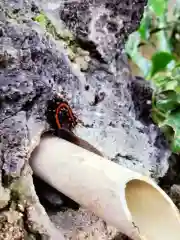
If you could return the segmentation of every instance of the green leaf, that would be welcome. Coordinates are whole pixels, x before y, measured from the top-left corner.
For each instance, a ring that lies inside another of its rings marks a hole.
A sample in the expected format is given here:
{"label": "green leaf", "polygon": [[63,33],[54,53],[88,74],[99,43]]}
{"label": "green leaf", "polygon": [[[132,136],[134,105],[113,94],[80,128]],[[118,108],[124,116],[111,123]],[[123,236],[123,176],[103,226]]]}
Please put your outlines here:
{"label": "green leaf", "polygon": [[179,95],[180,93],[180,83],[175,89],[175,90]]}
{"label": "green leaf", "polygon": [[180,64],[176,64],[176,65],[172,70],[172,77],[180,76]]}
{"label": "green leaf", "polygon": [[149,2],[148,2],[150,7],[151,7],[156,15],[157,16],[162,16],[165,12],[167,8],[168,1],[166,0],[149,0]]}
{"label": "green leaf", "polygon": [[165,87],[167,82],[168,82],[170,77],[169,77],[167,73],[162,73],[164,74],[157,73],[157,74],[152,77],[154,78],[151,78],[155,85],[159,90],[160,91],[164,90]]}
{"label": "green leaf", "polygon": [[173,112],[170,114],[169,115],[164,122],[160,124],[160,127],[162,127],[166,125],[172,127],[172,128],[174,132],[174,137],[173,137],[171,145],[172,149],[173,152],[180,153],[180,109],[176,110],[178,111]]}
{"label": "green leaf", "polygon": [[178,82],[179,81],[175,80],[172,79],[171,81],[167,82],[165,86],[165,90],[175,90],[178,86]]}
{"label": "green leaf", "polygon": [[154,107],[152,110],[151,115],[151,116],[154,122],[158,125],[163,122],[164,122],[165,118],[165,115],[158,110],[158,109]]}
{"label": "green leaf", "polygon": [[152,17],[147,13],[149,12],[145,12],[144,15],[144,16],[141,21],[140,27],[139,27],[138,31],[140,34],[141,40],[148,41],[150,36],[151,24],[151,19]]}
{"label": "green leaf", "polygon": [[158,89],[159,90],[155,90],[159,92],[165,91],[172,90],[176,92],[179,92],[177,91],[180,85],[180,82],[178,80],[171,78],[173,77],[168,76],[168,74],[164,75],[160,75],[160,77],[158,74],[152,79]]}
{"label": "green leaf", "polygon": [[161,111],[165,113],[171,111],[175,109],[179,106],[178,99],[177,95],[175,91],[169,90],[170,91],[166,91],[162,92],[156,96],[156,103],[155,103],[157,108]]}
{"label": "green leaf", "polygon": [[176,153],[180,153],[180,131],[178,131],[180,130],[176,131],[176,133],[174,137],[174,141],[172,141],[172,143],[171,147],[172,151]]}
{"label": "green leaf", "polygon": [[171,61],[174,60],[174,56],[171,54],[170,53],[161,51],[162,52],[158,52],[153,55],[151,61],[152,61],[151,76],[151,77],[157,73],[164,70]]}

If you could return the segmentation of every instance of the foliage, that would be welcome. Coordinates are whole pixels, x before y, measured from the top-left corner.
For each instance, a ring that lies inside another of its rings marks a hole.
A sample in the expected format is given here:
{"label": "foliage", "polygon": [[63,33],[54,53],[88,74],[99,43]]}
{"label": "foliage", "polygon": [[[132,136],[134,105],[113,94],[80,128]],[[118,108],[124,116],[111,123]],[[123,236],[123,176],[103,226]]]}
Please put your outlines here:
{"label": "foliage", "polygon": [[[168,15],[169,11],[168,6],[168,0],[149,0],[147,8],[145,9],[144,16],[138,31],[134,32],[129,38],[126,45],[126,51],[132,62],[137,65],[142,75],[148,80],[152,81],[154,87],[154,91],[152,99],[152,119],[165,133],[171,145],[172,151],[176,153],[180,153],[180,67],[178,54],[180,49],[180,33],[180,12],[177,4],[171,9],[173,18],[169,20]],[[142,47],[145,49],[150,46],[153,50],[148,57],[143,56],[141,49]]]}
{"label": "foliage", "polygon": [[153,79],[154,83],[156,87],[154,91],[153,100],[152,117],[155,123],[157,123],[165,132],[167,136],[171,143],[172,151],[176,153],[180,153],[180,66],[177,65],[173,70],[166,73],[160,75],[157,74]]}

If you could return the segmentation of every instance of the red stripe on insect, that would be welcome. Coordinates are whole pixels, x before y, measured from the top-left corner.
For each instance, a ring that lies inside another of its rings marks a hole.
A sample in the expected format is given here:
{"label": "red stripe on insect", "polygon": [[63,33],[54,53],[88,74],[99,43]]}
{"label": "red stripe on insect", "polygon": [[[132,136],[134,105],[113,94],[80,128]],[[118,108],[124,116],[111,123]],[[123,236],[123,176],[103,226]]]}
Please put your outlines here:
{"label": "red stripe on insect", "polygon": [[64,103],[60,103],[56,110],[56,116],[55,114],[56,122],[56,123],[59,129],[62,128],[58,114],[63,110],[67,110],[67,113],[69,117],[68,119],[71,123],[72,124],[76,122],[76,120],[71,109],[67,103],[63,102]]}

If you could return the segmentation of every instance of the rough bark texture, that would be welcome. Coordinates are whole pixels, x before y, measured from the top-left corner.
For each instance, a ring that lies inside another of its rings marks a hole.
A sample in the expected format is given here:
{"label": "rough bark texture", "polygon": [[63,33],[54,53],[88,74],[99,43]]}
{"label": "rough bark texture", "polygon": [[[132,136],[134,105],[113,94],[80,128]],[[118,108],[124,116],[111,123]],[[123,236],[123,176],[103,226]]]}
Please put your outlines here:
{"label": "rough bark texture", "polygon": [[[67,239],[112,239],[118,231],[87,211],[82,209],[78,211],[71,210],[56,213],[48,212],[51,219],[57,225],[60,230],[55,229],[50,223],[48,216],[40,204],[35,192],[31,170],[28,165],[28,160],[32,151],[38,143],[43,132],[48,131],[50,127],[47,122],[45,114],[48,100],[54,97],[57,93],[65,96],[82,123],[75,130],[76,134],[82,137],[101,150],[111,159],[125,166],[151,176],[157,180],[166,174],[168,167],[168,158],[170,153],[163,136],[148,116],[150,108],[149,101],[151,97],[151,88],[145,84],[144,80],[132,78],[126,57],[123,51],[124,43],[130,33],[138,28],[146,0],[99,0],[55,1],[50,4],[48,1],[3,0],[0,4],[0,153],[0,172],[2,180],[0,184],[0,239],[50,239],[61,240],[61,231]],[[8,183],[9,176],[13,177],[11,184],[5,187]],[[39,20],[40,13],[45,21]],[[118,239],[124,239],[120,235]]]}

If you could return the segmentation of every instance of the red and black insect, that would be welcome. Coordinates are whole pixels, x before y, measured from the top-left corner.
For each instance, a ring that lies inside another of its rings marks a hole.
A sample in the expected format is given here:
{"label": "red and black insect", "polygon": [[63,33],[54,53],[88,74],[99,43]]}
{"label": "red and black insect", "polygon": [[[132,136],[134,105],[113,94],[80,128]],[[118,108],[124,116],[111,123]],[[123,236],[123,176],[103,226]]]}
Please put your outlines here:
{"label": "red and black insect", "polygon": [[77,120],[76,116],[73,114],[72,110],[67,102],[62,99],[55,99],[50,101],[48,108],[48,120],[52,127],[54,131],[53,133],[57,136],[78,146],[83,148],[100,156],[104,156],[100,151],[86,141],[76,136],[73,132],[74,127],[78,124],[76,123],[82,123],[79,119]]}
{"label": "red and black insect", "polygon": [[70,131],[74,130],[73,129],[77,124],[77,119],[68,103],[68,102],[63,99],[59,98],[54,98],[56,99],[50,100],[48,106],[47,115],[48,121],[54,129],[62,129],[60,128],[66,129]]}

